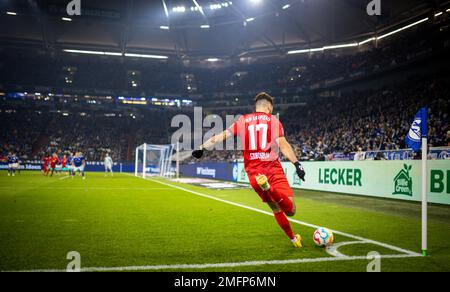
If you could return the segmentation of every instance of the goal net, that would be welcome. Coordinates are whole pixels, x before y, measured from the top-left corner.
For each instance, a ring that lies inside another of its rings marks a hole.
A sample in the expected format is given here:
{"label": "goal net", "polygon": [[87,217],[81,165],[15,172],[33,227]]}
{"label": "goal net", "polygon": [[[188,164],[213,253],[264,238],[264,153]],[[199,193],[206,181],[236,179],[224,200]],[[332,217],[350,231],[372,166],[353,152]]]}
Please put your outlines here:
{"label": "goal net", "polygon": [[156,176],[170,178],[177,177],[178,171],[178,162],[175,166],[172,162],[176,162],[176,155],[174,155],[175,146],[170,144],[171,145],[160,145],[144,144],[137,147],[135,155],[135,176],[143,176],[141,177]]}

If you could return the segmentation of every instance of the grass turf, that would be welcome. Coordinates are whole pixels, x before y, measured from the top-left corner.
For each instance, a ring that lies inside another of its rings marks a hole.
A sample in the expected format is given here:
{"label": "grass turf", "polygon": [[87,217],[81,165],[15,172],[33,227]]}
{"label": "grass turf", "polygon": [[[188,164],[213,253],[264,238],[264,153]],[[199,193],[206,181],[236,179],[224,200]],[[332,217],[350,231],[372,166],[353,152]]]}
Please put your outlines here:
{"label": "grass turf", "polygon": [[[313,228],[293,224],[294,231],[302,233],[305,247],[300,250],[294,249],[272,217],[249,210],[200,196],[154,182],[120,174],[112,178],[92,173],[83,181],[80,177],[64,179],[44,177],[36,172],[25,172],[15,177],[7,177],[5,172],[0,172],[0,270],[64,269],[68,262],[65,255],[70,251],[79,251],[82,267],[119,267],[157,265],[196,264],[320,258],[331,257],[323,249],[315,246],[312,241]],[[418,252],[420,248],[420,205],[413,203],[355,197],[301,190],[296,192],[297,214],[294,219],[330,228]],[[382,259],[381,264],[382,271],[450,271],[450,221],[448,215],[450,208],[441,206],[431,206],[429,228],[429,257],[420,258]],[[306,263],[201,269],[201,271],[365,271],[368,261],[363,259],[352,261]],[[266,211],[270,211],[251,190],[212,190],[194,186],[175,184],[191,190]],[[351,245],[342,247],[339,251],[350,256],[364,256],[370,251],[377,251],[384,255],[400,253],[374,245]],[[337,235],[336,242],[355,241],[352,239]]]}

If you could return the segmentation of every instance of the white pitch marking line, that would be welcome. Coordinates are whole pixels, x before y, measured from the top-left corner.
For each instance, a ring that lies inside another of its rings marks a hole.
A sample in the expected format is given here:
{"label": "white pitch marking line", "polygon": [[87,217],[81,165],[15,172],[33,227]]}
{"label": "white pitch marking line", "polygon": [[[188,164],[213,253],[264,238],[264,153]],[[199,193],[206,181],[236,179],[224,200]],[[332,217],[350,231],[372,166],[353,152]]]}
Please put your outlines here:
{"label": "white pitch marking line", "polygon": [[[221,199],[215,197],[194,191],[178,186],[156,180],[147,178],[144,178],[150,181],[178,189],[187,192],[203,197],[211,199],[250,210],[274,217],[272,213],[255,208],[244,205],[237,203]],[[362,241],[376,245],[399,252],[411,255],[417,256],[421,256],[420,254],[412,251],[384,243],[354,235],[342,232],[336,230],[332,230],[333,233],[357,240]],[[288,218],[288,220],[294,223],[305,226],[317,229],[319,226],[300,221],[294,219]]]}
{"label": "white pitch marking line", "polygon": [[325,249],[328,254],[333,256],[336,257],[349,257],[339,252],[338,249],[343,246],[349,245],[360,244],[368,244],[368,242],[360,241],[348,241],[346,242],[342,242],[334,244],[330,246]]}
{"label": "white pitch marking line", "polygon": [[72,176],[67,176],[59,178],[59,180],[63,180],[71,177]]}
{"label": "white pitch marking line", "polygon": [[[236,262],[224,263],[196,264],[178,264],[170,265],[138,266],[116,267],[94,267],[82,268],[80,272],[102,272],[125,271],[138,271],[161,270],[170,270],[193,269],[222,268],[250,266],[275,265],[297,264],[304,263],[330,262],[341,261],[368,260],[366,256],[349,256],[347,257],[337,257],[315,258],[296,259],[286,260],[255,261]],[[420,257],[420,255],[401,254],[397,255],[380,255],[380,258],[386,259],[409,258]],[[5,272],[64,272],[67,270],[47,269],[42,269],[40,270],[8,271],[2,271]]]}
{"label": "white pitch marking line", "polygon": [[[162,188],[164,187],[158,188],[135,188],[129,187],[131,188],[121,187],[116,188],[114,187],[86,187],[41,187],[38,189],[43,190],[41,189],[50,190],[87,190],[85,189],[92,190],[168,190],[172,188]],[[17,188],[4,187],[0,187],[0,191],[16,190]]]}

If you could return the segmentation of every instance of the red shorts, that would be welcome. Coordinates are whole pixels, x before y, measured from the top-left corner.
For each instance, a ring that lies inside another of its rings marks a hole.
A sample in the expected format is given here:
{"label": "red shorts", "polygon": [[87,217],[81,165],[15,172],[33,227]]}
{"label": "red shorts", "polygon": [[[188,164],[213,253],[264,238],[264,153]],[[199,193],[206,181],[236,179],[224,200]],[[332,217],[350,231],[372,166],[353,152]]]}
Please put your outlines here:
{"label": "red shorts", "polygon": [[280,196],[284,198],[289,198],[293,197],[293,192],[286,177],[282,167],[279,163],[273,163],[270,167],[266,168],[251,168],[251,166],[247,167],[246,170],[251,185],[255,192],[259,195],[263,202],[267,203],[270,202],[275,202],[271,195],[271,191],[263,191],[257,183],[255,177],[260,174],[266,175],[272,190],[277,192],[279,197]]}

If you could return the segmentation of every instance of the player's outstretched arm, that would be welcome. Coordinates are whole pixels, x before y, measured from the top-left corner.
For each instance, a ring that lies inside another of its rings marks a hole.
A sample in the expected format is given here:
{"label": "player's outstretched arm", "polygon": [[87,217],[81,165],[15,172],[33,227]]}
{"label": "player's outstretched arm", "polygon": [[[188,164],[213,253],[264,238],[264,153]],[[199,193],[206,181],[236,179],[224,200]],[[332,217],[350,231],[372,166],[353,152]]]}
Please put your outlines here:
{"label": "player's outstretched arm", "polygon": [[231,132],[227,130],[226,130],[221,133],[212,137],[199,147],[199,149],[193,151],[192,154],[193,157],[199,159],[202,157],[205,149],[207,150],[212,148],[217,144],[222,142],[228,139],[233,136]]}
{"label": "player's outstretched arm", "polygon": [[305,181],[305,174],[306,174],[303,167],[298,160],[292,147],[286,139],[285,137],[281,137],[277,139],[277,140],[281,153],[292,163],[293,163],[296,168],[296,170],[297,174],[301,180]]}

